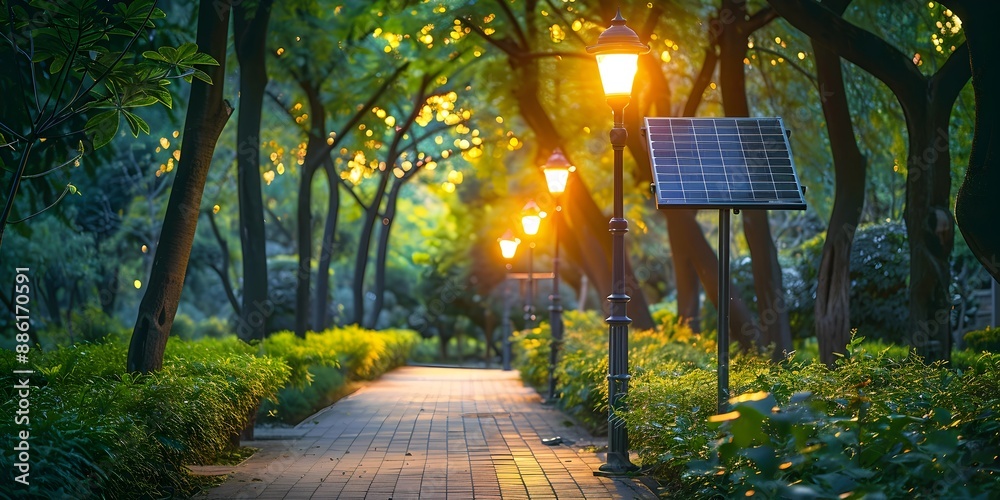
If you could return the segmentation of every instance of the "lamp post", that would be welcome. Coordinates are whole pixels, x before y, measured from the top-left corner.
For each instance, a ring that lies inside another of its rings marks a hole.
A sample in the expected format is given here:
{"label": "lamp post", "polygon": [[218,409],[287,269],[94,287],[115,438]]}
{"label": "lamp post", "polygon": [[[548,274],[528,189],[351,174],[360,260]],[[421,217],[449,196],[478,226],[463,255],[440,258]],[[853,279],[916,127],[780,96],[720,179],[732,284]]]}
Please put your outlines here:
{"label": "lamp post", "polygon": [[613,216],[608,224],[612,237],[612,291],[608,298],[610,305],[610,314],[606,321],[609,325],[609,418],[607,462],[600,467],[600,472],[609,475],[623,474],[638,469],[629,459],[627,431],[624,421],[614,413],[622,408],[622,398],[626,395],[630,376],[628,372],[628,329],[631,321],[627,314],[627,303],[630,298],[625,292],[624,274],[624,236],[629,227],[623,213],[623,150],[626,144],[627,134],[623,121],[624,108],[629,104],[634,77],[637,70],[638,56],[649,51],[649,47],[643,44],[635,32],[627,26],[619,11],[611,22],[611,26],[600,35],[596,45],[587,48],[587,52],[595,54],[606,99],[613,112],[614,125],[609,135],[614,153],[614,170],[613,185],[614,197]]}
{"label": "lamp post", "polygon": [[[534,238],[529,238],[528,245],[528,266],[526,303],[524,309],[525,328],[529,330],[533,328],[533,323],[536,318],[534,308],[533,267],[533,250],[535,246]],[[532,199],[522,208],[522,227],[525,234],[532,237],[538,233],[541,220],[541,211],[538,205]]]}
{"label": "lamp post", "polygon": [[[502,345],[502,362],[503,370],[507,371],[511,370],[511,352],[510,335],[511,333],[509,311],[510,305],[509,280],[505,279],[503,292],[504,300],[502,320],[502,330],[503,334]],[[515,237],[510,229],[507,229],[501,238],[498,239],[499,244],[503,258],[507,260],[505,267],[505,273],[509,273],[512,267],[510,261],[516,253],[517,248],[521,240]]]}
{"label": "lamp post", "polygon": [[551,335],[548,382],[549,386],[548,401],[556,401],[556,380],[555,371],[559,353],[563,340],[563,327],[561,299],[559,293],[559,226],[561,222],[561,196],[565,191],[569,175],[574,170],[559,148],[556,148],[542,168],[545,175],[548,189],[555,199],[555,212],[553,222],[554,241],[552,293],[550,297],[550,331]]}

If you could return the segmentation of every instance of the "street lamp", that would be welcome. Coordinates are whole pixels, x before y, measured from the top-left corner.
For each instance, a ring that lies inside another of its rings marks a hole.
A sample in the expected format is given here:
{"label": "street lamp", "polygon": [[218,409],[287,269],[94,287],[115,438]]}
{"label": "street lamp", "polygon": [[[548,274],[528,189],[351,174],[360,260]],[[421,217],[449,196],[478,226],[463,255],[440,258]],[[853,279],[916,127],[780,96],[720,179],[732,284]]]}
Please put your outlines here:
{"label": "street lamp", "polygon": [[[505,279],[503,292],[504,298],[502,325],[503,336],[502,343],[502,362],[503,370],[507,371],[511,370],[511,351],[510,336],[511,334],[509,312],[510,306],[509,280]],[[521,241],[520,239],[515,237],[510,229],[507,229],[503,235],[498,241],[503,258],[507,260],[505,270],[508,274],[512,267],[510,260],[515,256],[517,248]]]}
{"label": "street lamp", "polygon": [[[527,287],[527,300],[524,309],[525,328],[531,331],[533,323],[536,318],[534,311],[533,264],[533,250],[535,246],[534,238],[529,238],[528,245],[528,264]],[[522,208],[522,216],[521,220],[524,233],[529,236],[533,236],[537,234],[541,221],[542,213],[538,205],[532,199]]]}
{"label": "street lamp", "polygon": [[622,474],[638,469],[629,459],[627,430],[624,421],[614,412],[623,410],[622,399],[626,394],[630,377],[628,373],[628,328],[631,321],[627,314],[627,303],[630,298],[625,292],[624,236],[629,227],[623,213],[623,150],[626,144],[627,134],[623,121],[624,108],[629,104],[634,77],[637,70],[638,56],[649,51],[649,47],[642,43],[636,33],[628,27],[619,10],[608,29],[600,35],[596,45],[588,47],[587,51],[596,55],[599,71],[607,101],[613,112],[614,125],[609,135],[614,153],[614,170],[613,185],[614,195],[613,216],[608,224],[612,237],[612,291],[608,298],[610,305],[610,314],[606,321],[609,326],[609,418],[607,462],[599,468],[601,472],[608,475]]}
{"label": "street lamp", "polygon": [[559,351],[563,341],[563,326],[561,300],[559,294],[559,226],[561,222],[561,213],[560,198],[565,191],[570,172],[574,170],[559,148],[556,148],[542,168],[545,175],[548,189],[555,199],[555,212],[553,222],[554,234],[553,279],[552,295],[550,297],[550,329],[551,337],[548,380],[549,386],[548,399],[553,402],[556,397],[556,381],[555,372]]}

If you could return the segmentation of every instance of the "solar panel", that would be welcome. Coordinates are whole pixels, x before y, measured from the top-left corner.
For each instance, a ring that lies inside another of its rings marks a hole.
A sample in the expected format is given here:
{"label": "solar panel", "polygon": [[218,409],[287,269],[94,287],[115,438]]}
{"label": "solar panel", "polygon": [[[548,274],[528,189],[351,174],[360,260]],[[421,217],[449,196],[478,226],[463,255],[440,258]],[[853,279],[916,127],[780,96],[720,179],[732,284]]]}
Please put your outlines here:
{"label": "solar panel", "polygon": [[781,118],[669,118],[647,117],[645,121],[656,197],[657,208],[806,209],[805,204]]}

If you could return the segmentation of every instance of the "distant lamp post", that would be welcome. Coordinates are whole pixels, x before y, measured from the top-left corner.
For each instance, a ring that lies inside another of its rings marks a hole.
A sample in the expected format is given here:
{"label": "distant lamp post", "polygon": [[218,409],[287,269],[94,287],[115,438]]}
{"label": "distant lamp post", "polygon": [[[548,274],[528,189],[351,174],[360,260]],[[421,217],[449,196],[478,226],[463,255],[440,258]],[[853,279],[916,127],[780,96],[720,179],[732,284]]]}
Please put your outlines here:
{"label": "distant lamp post", "polygon": [[555,199],[555,212],[553,222],[554,242],[553,265],[553,284],[549,307],[551,336],[548,381],[549,386],[548,401],[556,401],[556,380],[555,371],[558,360],[558,354],[562,344],[564,330],[561,301],[559,293],[559,231],[562,207],[560,206],[561,196],[565,191],[570,173],[576,169],[570,164],[559,148],[556,148],[542,168],[546,179],[548,189]]}
{"label": "distant lamp post", "polygon": [[[502,237],[498,240],[503,258],[509,260],[515,256],[517,248],[521,241],[519,238],[515,238],[511,230],[507,229]],[[506,267],[510,269],[510,265],[509,261]]]}
{"label": "distant lamp post", "polygon": [[[527,299],[524,309],[525,328],[529,330],[533,328],[533,324],[536,318],[534,308],[533,260],[533,250],[535,246],[534,238],[529,238],[528,245]],[[528,236],[532,236],[536,235],[539,229],[542,215],[540,208],[532,199],[523,207],[521,220],[524,233]]]}
{"label": "distant lamp post", "polygon": [[607,463],[600,467],[601,472],[608,475],[623,474],[638,469],[630,462],[627,432],[624,421],[614,413],[622,409],[622,398],[626,395],[630,376],[628,372],[628,329],[631,321],[627,314],[627,303],[630,298],[625,292],[624,236],[629,227],[623,213],[623,150],[626,144],[627,134],[623,121],[624,108],[629,104],[632,86],[638,63],[638,55],[649,52],[649,47],[642,43],[636,33],[627,26],[619,11],[608,28],[599,37],[596,45],[588,47],[587,51],[596,55],[599,71],[607,101],[613,112],[614,125],[609,135],[614,153],[614,170],[613,185],[614,195],[613,216],[609,223],[609,230],[612,236],[612,291],[608,298],[610,305],[610,316],[605,320],[609,325],[609,421]]}
{"label": "distant lamp post", "polygon": [[[502,329],[503,333],[502,346],[502,354],[501,352],[503,370],[507,371],[511,370],[511,350],[510,337],[511,333],[509,312],[510,306],[509,280],[505,279],[503,292],[504,298],[502,321]],[[507,229],[501,238],[498,239],[502,257],[507,261],[505,268],[506,272],[510,271],[512,267],[510,261],[515,256],[517,248],[521,240],[515,237],[510,229]]]}

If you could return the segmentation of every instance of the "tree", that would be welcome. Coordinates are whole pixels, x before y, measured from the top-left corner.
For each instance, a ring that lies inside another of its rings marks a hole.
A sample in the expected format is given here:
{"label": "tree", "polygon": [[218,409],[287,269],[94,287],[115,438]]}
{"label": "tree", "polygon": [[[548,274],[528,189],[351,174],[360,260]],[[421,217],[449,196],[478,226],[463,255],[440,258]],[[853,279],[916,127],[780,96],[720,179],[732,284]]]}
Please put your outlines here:
{"label": "tree", "polygon": [[239,2],[233,6],[234,46],[240,69],[240,86],[237,131],[237,158],[240,237],[243,256],[243,276],[242,299],[239,315],[238,337],[246,341],[265,338],[266,313],[273,308],[268,299],[268,289],[265,233],[260,168],[260,128],[264,91],[268,81],[265,56],[265,45],[272,0],[258,0],[255,6],[247,5],[251,2]]}
{"label": "tree", "polygon": [[883,39],[847,21],[828,8],[814,1],[769,0],[770,4],[794,26],[821,44],[870,73],[887,85],[899,101],[904,113],[908,134],[906,209],[905,217],[911,257],[909,296],[910,324],[907,342],[929,361],[949,359],[952,341],[950,323],[951,300],[948,291],[950,280],[950,258],[954,237],[950,203],[951,173],[948,126],[952,107],[960,91],[971,77],[968,42],[956,45],[945,63],[932,75],[924,75],[919,68],[922,59],[905,55]]}
{"label": "tree", "polygon": [[[812,44],[814,53],[820,97],[831,147],[835,171],[835,199],[824,243],[817,279],[815,309],[815,330],[822,362],[832,367],[837,358],[836,353],[842,353],[850,340],[851,321],[850,308],[850,258],[853,239],[862,214],[867,168],[867,161],[860,151],[855,139],[839,56],[814,40]],[[842,15],[851,0],[824,0],[833,12]]]}
{"label": "tree", "polygon": [[1000,64],[997,60],[998,54],[994,48],[995,36],[993,22],[1000,17],[1000,6],[995,2],[981,2],[962,0],[947,0],[945,4],[952,7],[961,19],[968,45],[971,65],[971,74],[976,106],[975,129],[966,177],[959,190],[955,210],[958,225],[971,250],[995,280],[1000,281],[1000,232],[995,229],[994,212],[986,207],[995,206],[995,188],[1000,185],[1000,162],[997,158],[1000,103],[996,90],[1000,85]]}
{"label": "tree", "polygon": [[[84,154],[107,144],[117,135],[120,122],[124,118],[133,136],[149,131],[149,126],[133,110],[159,103],[169,107],[173,104],[167,87],[172,80],[208,79],[193,65],[211,63],[211,58],[199,53],[195,44],[184,44],[177,48],[166,46],[144,53],[136,61],[130,53],[141,37],[165,14],[150,0],[120,3],[104,8],[91,1],[54,2],[39,0],[27,2],[10,0],[2,2],[0,19],[6,28],[0,48],[0,59],[15,70],[0,76],[4,89],[17,89],[16,105],[0,109],[0,166],[6,170],[6,162],[15,163],[6,199],[0,214],[0,245],[7,224],[24,221],[51,207],[77,189],[67,183],[58,198],[40,210],[14,221],[10,219],[22,180],[39,178],[70,165],[77,165]],[[32,154],[43,150],[65,158],[66,151],[76,151],[75,155],[53,167],[28,169]]]}
{"label": "tree", "polygon": [[181,157],[170,195],[147,289],[140,304],[129,348],[127,363],[127,371],[147,373],[161,368],[165,346],[178,306],[199,215],[201,199],[216,143],[232,111],[228,103],[223,100],[224,84],[224,71],[230,10],[229,6],[208,0],[200,0],[197,27],[197,42],[214,61],[213,67],[207,69],[207,80],[192,83],[183,134],[184,140],[181,149]]}

